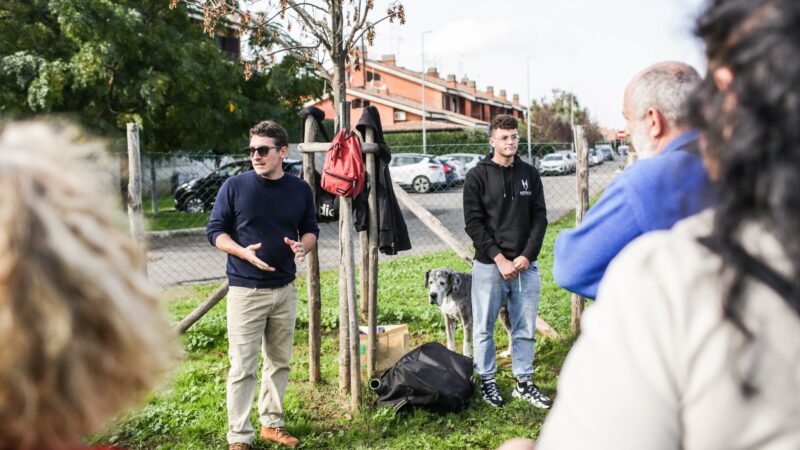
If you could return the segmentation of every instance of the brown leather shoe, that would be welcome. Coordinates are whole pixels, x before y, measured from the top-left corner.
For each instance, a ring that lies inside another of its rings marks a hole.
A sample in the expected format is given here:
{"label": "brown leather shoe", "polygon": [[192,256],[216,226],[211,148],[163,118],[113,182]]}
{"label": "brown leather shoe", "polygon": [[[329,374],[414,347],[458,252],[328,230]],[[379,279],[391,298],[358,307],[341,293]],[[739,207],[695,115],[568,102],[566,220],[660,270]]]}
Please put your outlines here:
{"label": "brown leather shoe", "polygon": [[300,443],[299,439],[295,438],[286,431],[285,427],[271,427],[261,426],[261,436],[264,440],[269,441],[276,442],[291,448],[297,447]]}
{"label": "brown leather shoe", "polygon": [[250,450],[250,445],[245,443],[230,443],[228,449],[231,450]]}

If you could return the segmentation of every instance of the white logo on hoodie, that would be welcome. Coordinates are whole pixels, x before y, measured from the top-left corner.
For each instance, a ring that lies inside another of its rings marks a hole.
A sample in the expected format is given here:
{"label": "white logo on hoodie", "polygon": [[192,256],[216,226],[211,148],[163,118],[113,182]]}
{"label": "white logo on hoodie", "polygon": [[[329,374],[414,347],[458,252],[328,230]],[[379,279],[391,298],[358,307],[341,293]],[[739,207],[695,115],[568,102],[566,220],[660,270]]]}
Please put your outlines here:
{"label": "white logo on hoodie", "polygon": [[521,185],[522,189],[520,192],[520,196],[528,196],[532,195],[530,190],[529,189],[528,184],[528,180],[526,179],[521,179]]}

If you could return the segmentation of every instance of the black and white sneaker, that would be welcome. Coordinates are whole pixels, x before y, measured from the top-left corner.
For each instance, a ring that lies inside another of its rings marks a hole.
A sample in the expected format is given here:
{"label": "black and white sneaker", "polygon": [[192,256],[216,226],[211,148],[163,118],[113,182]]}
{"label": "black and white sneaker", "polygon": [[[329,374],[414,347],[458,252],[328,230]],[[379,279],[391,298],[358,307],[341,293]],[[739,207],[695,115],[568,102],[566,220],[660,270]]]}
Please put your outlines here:
{"label": "black and white sneaker", "polygon": [[542,393],[536,385],[529,381],[517,382],[514,390],[512,394],[513,398],[520,398],[530,403],[538,408],[549,409],[552,405],[552,400]]}
{"label": "black and white sneaker", "polygon": [[484,401],[494,407],[503,408],[504,402],[500,394],[499,388],[494,378],[483,380],[482,379],[480,388],[481,394]]}

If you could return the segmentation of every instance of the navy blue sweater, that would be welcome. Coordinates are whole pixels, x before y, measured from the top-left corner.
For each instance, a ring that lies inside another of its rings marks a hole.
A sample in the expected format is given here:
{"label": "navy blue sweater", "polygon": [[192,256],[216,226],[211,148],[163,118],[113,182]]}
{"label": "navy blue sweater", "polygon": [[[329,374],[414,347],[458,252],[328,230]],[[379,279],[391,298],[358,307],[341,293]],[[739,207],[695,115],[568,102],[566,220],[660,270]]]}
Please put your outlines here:
{"label": "navy blue sweater", "polygon": [[257,257],[277,270],[273,272],[262,271],[243,259],[229,254],[226,272],[231,286],[254,288],[271,288],[287,285],[294,280],[296,270],[293,251],[284,242],[284,237],[298,241],[303,234],[310,233],[319,234],[311,191],[306,182],[295,176],[287,174],[277,180],[267,180],[251,170],[227,179],[218,192],[207,228],[208,241],[213,245],[220,234],[227,233],[235,242],[244,247],[259,243],[263,246],[255,252]]}

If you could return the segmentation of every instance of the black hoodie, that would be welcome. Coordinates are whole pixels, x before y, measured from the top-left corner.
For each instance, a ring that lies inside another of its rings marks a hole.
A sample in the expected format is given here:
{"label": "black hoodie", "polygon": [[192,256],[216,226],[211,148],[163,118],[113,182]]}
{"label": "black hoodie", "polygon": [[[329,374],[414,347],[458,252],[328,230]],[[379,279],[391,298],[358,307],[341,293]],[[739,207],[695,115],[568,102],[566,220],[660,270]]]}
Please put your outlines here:
{"label": "black hoodie", "polygon": [[482,263],[493,264],[495,255],[502,253],[507,259],[512,260],[521,255],[526,257],[531,262],[537,260],[547,225],[546,207],[541,180],[535,168],[517,156],[509,167],[504,167],[492,161],[491,154],[479,162],[477,166],[468,172],[463,189],[463,205],[467,235],[471,238],[476,249],[475,259]]}

